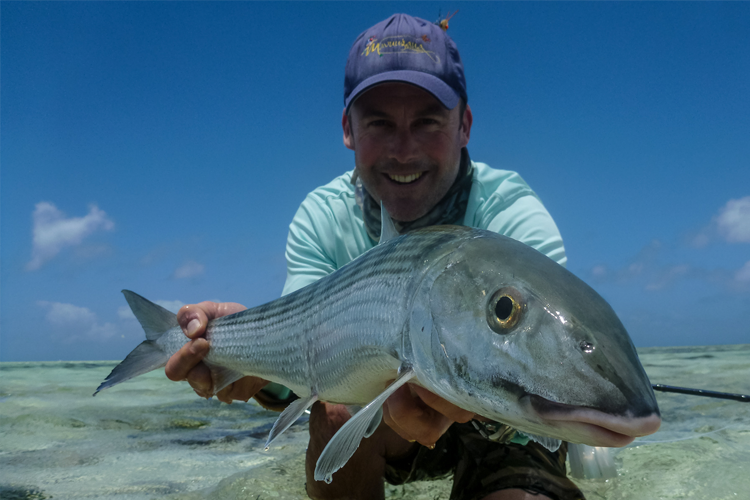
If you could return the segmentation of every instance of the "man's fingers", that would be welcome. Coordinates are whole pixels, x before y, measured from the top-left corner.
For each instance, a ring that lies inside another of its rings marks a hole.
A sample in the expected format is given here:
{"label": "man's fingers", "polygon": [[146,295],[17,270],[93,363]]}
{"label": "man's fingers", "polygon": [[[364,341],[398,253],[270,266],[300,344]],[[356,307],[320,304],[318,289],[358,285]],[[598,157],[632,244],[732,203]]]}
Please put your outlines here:
{"label": "man's fingers", "polygon": [[178,312],[177,317],[178,323],[187,337],[192,339],[201,336],[205,333],[205,328],[209,320],[209,314],[213,315],[215,309],[217,304],[210,302],[205,302],[198,304],[192,304],[183,306]]}
{"label": "man's fingers", "polygon": [[401,428],[396,420],[394,420],[390,413],[389,401],[387,399],[384,403],[382,408],[383,412],[383,422],[402,438],[410,442],[416,442],[416,438],[412,434]]}
{"label": "man's fingers", "polygon": [[217,397],[221,402],[230,403],[234,400],[241,400],[246,402],[264,387],[268,384],[267,380],[258,377],[248,376],[240,379],[231,384],[217,393]]}
{"label": "man's fingers", "polygon": [[411,385],[412,390],[416,393],[423,402],[430,407],[454,422],[463,423],[468,422],[474,418],[475,414],[465,410],[453,404],[425,389],[419,386]]}
{"label": "man's fingers", "polygon": [[[201,361],[206,355],[210,347],[208,341],[203,338],[208,322],[213,319],[245,310],[245,307],[237,303],[217,303],[208,301],[181,307],[177,315],[177,321],[186,336],[193,340],[188,342],[169,359],[165,368],[165,372],[168,378],[174,381],[187,380],[198,395],[208,398],[213,395],[213,383],[210,371]],[[231,402],[232,392],[232,385],[223,390],[219,399],[225,402]]]}
{"label": "man's fingers", "polygon": [[403,438],[411,441],[415,440],[421,444],[430,447],[440,438],[453,422],[448,418],[424,403],[417,396],[412,394],[407,385],[396,391],[384,404],[384,419],[389,426]]}
{"label": "man's fingers", "polygon": [[236,382],[229,385],[217,393],[216,392],[216,396],[218,400],[227,404],[232,404],[233,399],[230,395],[234,386]]}
{"label": "man's fingers", "polygon": [[187,375],[187,381],[196,393],[203,398],[211,398],[213,395],[213,384],[210,369],[205,364],[201,362],[194,367]]}
{"label": "man's fingers", "polygon": [[192,339],[202,336],[206,331],[206,325],[213,319],[243,311],[248,308],[235,302],[202,302],[199,304],[190,304],[181,307],[177,314],[177,321],[185,334]]}
{"label": "man's fingers", "polygon": [[229,302],[219,303],[207,301],[197,304],[184,305],[178,312],[177,317],[178,323],[188,338],[194,339],[203,335],[207,324],[210,320],[245,310],[246,308],[242,305],[237,303]]}
{"label": "man's fingers", "polygon": [[188,374],[205,356],[208,352],[209,348],[209,343],[205,339],[200,338],[193,341],[189,341],[184,345],[169,359],[165,368],[165,373],[170,380],[177,381],[188,379]]}

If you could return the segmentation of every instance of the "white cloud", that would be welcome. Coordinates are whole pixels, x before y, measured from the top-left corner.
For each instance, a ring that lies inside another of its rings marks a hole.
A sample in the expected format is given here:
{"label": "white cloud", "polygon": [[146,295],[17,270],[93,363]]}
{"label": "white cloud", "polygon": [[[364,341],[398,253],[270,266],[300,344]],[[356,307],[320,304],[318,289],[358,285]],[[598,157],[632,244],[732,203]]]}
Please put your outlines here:
{"label": "white cloud", "polygon": [[182,301],[176,300],[169,301],[161,300],[157,300],[155,303],[176,314],[181,307],[185,305]]}
{"label": "white cloud", "polygon": [[750,243],[750,196],[742,198],[729,200],[726,205],[722,208],[719,214],[715,219],[719,233],[729,242],[734,243],[741,242]]}
{"label": "white cloud", "polygon": [[735,280],[741,283],[750,283],[750,260],[744,264],[744,266],[738,270],[735,274]]}
{"label": "white cloud", "polygon": [[591,272],[594,277],[599,278],[603,278],[607,276],[608,272],[606,266],[602,265],[597,265],[592,268]]}
{"label": "white cloud", "polygon": [[55,328],[54,336],[66,341],[85,339],[92,340],[107,340],[117,335],[117,328],[111,323],[100,323],[96,315],[87,308],[65,303],[39,301],[38,304],[47,310],[46,320]]}
{"label": "white cloud", "polygon": [[[155,303],[176,314],[183,305],[186,305],[182,301],[176,300],[170,301],[160,300],[156,300]],[[136,319],[129,306],[122,306],[118,308],[117,313],[121,319],[134,320]]]}
{"label": "white cloud", "polygon": [[694,272],[689,265],[680,264],[659,271],[653,280],[646,285],[646,290],[659,290],[671,285],[680,278],[690,276]]}
{"label": "white cloud", "polygon": [[188,261],[180,267],[176,269],[173,275],[174,278],[179,279],[194,277],[200,275],[204,273],[205,269],[204,265],[198,263],[193,260]]}
{"label": "white cloud", "polygon": [[36,205],[33,215],[33,244],[31,261],[27,265],[27,270],[37,270],[45,263],[56,256],[65,247],[79,245],[83,239],[98,229],[110,230],[114,229],[114,223],[107,217],[106,213],[93,204],[89,208],[89,213],[83,217],[66,218],[64,214],[53,204],[48,202],[41,202]]}

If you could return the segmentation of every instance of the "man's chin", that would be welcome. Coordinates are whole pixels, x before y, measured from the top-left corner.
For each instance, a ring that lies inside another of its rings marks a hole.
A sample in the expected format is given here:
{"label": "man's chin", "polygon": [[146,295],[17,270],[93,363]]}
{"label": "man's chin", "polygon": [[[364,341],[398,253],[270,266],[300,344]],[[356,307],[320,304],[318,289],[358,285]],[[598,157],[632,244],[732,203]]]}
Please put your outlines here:
{"label": "man's chin", "polygon": [[416,204],[402,203],[395,202],[397,203],[384,203],[386,209],[391,219],[395,222],[404,224],[415,221],[426,215],[429,211],[429,209],[425,209]]}

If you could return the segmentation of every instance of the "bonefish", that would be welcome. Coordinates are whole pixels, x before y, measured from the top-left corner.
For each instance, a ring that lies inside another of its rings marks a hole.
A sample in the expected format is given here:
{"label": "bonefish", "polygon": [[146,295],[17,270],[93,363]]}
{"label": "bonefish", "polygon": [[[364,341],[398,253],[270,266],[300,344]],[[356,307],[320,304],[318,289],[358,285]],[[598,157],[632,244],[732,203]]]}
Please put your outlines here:
{"label": "bonefish", "polygon": [[[317,462],[315,479],[330,482],[333,474],[347,462],[363,437],[369,437],[381,421],[383,402],[406,382],[417,384],[468,411],[513,427],[553,450],[561,440],[597,446],[624,446],[637,437],[656,432],[661,419],[652,388],[625,328],[606,301],[581,280],[549,258],[525,244],[486,230],[455,226],[433,226],[398,235],[388,214],[384,210],[381,243],[335,272],[302,289],[264,305],[210,321],[205,332],[211,348],[204,360],[211,370],[216,392],[243,376],[252,375],[285,385],[300,397],[282,412],[270,433],[266,447],[317,400],[363,407],[333,436]],[[112,371],[96,392],[165,365],[170,356],[187,342],[174,314],[132,292],[122,292],[143,327],[147,338]]]}

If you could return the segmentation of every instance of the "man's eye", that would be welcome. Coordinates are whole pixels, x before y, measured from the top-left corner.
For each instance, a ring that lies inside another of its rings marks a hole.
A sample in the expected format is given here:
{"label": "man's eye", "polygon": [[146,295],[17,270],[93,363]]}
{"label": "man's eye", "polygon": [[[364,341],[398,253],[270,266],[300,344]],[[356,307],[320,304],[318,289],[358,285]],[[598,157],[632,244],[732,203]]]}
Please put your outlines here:
{"label": "man's eye", "polygon": [[382,127],[387,125],[387,122],[384,120],[376,120],[369,122],[368,126],[373,127]]}
{"label": "man's eye", "polygon": [[432,118],[424,118],[420,120],[420,123],[423,125],[433,125],[438,124],[438,121]]}

